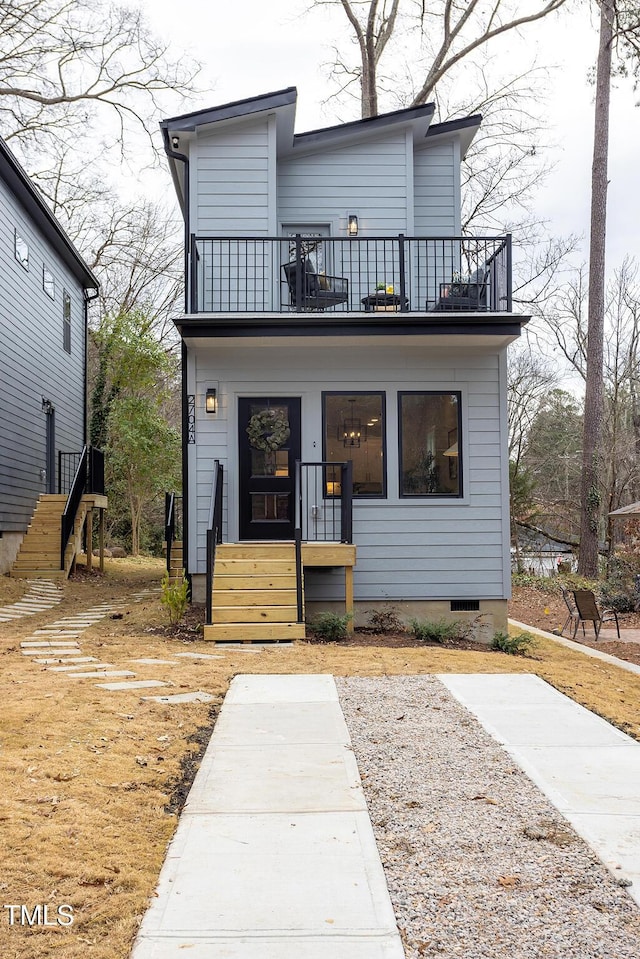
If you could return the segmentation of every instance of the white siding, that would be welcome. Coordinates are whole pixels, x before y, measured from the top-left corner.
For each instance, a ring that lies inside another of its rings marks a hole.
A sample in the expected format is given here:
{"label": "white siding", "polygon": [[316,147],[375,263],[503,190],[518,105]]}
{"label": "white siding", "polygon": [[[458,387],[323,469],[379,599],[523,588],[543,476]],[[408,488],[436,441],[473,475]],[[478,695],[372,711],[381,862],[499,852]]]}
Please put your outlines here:
{"label": "white siding", "polygon": [[419,236],[440,236],[455,235],[457,228],[456,203],[456,173],[454,141],[453,140],[414,151],[415,234]]}
{"label": "white siding", "polygon": [[263,118],[224,126],[211,133],[200,133],[191,155],[191,189],[196,191],[196,213],[191,228],[200,235],[225,236],[265,236],[269,234],[269,126],[267,118]]}
{"label": "white siding", "polygon": [[[83,445],[85,339],[84,324],[84,302],[82,288],[4,184],[0,183],[0,530],[26,530],[37,496],[46,489],[39,472],[46,466],[45,440],[46,418],[42,411],[42,397],[51,400],[55,409],[56,450],[79,452]],[[71,355],[63,349],[63,288],[71,296]],[[14,256],[15,229],[29,246],[29,269],[25,270]],[[43,290],[43,270],[45,266],[55,279],[55,299],[51,299]]]}
{"label": "white siding", "polygon": [[[213,459],[220,458],[225,468],[225,539],[237,539],[237,396],[289,395],[302,397],[302,457],[307,460],[322,459],[321,396],[322,390],[384,390],[386,394],[387,477],[388,495],[385,500],[356,500],[354,504],[354,541],[359,549],[355,581],[356,600],[399,599],[503,598],[504,569],[508,568],[509,532],[504,521],[503,503],[508,494],[499,464],[506,444],[501,417],[498,355],[480,350],[465,350],[463,337],[453,353],[433,350],[427,338],[421,347],[390,343],[382,347],[343,345],[339,340],[329,344],[311,340],[300,349],[281,342],[276,346],[199,346],[196,363],[197,424],[196,469],[191,477],[192,527],[190,533],[197,550],[197,573],[205,570],[205,532],[209,509]],[[397,390],[460,390],[463,404],[463,434],[462,439],[464,498],[460,500],[412,501],[399,498]],[[344,587],[341,576],[327,572],[315,576],[311,599],[339,598]],[[204,391],[212,381],[218,382],[220,403],[218,415],[206,417],[203,411]]]}
{"label": "white siding", "polygon": [[370,140],[289,159],[280,162],[278,170],[278,218],[281,223],[331,223],[344,236],[346,232],[346,218],[349,213],[356,213],[359,218],[360,234],[365,236],[396,235],[407,230],[406,138],[403,130]]}

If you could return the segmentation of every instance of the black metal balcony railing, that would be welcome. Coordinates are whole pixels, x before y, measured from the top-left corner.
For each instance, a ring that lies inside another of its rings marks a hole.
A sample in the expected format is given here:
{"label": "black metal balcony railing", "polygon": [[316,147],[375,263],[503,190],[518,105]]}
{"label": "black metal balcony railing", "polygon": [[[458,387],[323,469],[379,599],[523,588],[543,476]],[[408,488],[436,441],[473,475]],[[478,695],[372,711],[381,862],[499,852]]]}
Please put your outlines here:
{"label": "black metal balcony railing", "polygon": [[192,237],[190,256],[190,313],[251,313],[325,311],[358,312],[366,311],[455,312],[512,312],[511,264],[511,236],[487,237],[396,237],[339,238],[297,235],[289,237]]}

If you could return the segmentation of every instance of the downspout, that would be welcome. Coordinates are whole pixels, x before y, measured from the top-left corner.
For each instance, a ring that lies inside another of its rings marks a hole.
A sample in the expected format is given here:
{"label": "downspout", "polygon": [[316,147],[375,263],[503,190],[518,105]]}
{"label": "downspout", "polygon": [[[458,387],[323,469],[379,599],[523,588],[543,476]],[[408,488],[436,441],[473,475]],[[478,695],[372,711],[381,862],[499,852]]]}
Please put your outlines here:
{"label": "downspout", "polygon": [[[181,405],[182,437],[182,512],[183,560],[190,596],[192,595],[192,584],[191,573],[188,567],[189,559],[189,504],[188,500],[189,482],[187,440],[188,434],[187,366],[187,348],[181,333]],[[184,233],[184,312],[189,313],[189,280],[190,272],[189,265],[190,243],[190,169],[188,156],[172,149],[167,128],[162,126],[165,153],[170,158],[184,163],[184,200],[183,213],[185,226]]]}
{"label": "downspout", "polygon": [[99,297],[99,290],[95,288],[94,295],[90,296],[87,288],[84,288],[84,369],[83,382],[84,398],[83,421],[83,445],[89,445],[88,426],[88,407],[89,403],[88,390],[89,341],[88,334],[89,325],[88,316],[88,304]]}

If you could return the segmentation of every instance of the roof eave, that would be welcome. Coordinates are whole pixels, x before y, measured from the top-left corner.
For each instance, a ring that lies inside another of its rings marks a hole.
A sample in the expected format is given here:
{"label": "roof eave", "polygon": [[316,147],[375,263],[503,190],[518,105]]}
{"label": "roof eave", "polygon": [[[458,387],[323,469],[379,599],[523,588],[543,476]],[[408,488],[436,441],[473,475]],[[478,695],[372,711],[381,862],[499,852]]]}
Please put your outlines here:
{"label": "roof eave", "polygon": [[0,138],[0,171],[17,199],[43,234],[85,289],[99,289],[99,282],[77,250],[68,236],[2,138]]}

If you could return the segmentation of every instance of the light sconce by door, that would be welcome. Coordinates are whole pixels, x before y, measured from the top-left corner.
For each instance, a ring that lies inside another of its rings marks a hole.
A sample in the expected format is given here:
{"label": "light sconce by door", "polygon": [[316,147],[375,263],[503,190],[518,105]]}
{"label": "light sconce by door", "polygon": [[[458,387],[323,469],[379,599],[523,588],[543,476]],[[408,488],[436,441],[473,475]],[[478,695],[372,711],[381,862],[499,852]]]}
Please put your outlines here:
{"label": "light sconce by door", "polygon": [[358,216],[354,214],[348,214],[348,224],[347,231],[349,236],[357,236],[359,227],[358,224]]}
{"label": "light sconce by door", "polygon": [[213,414],[217,413],[218,404],[217,395],[217,388],[210,388],[206,390],[205,409],[207,413]]}

